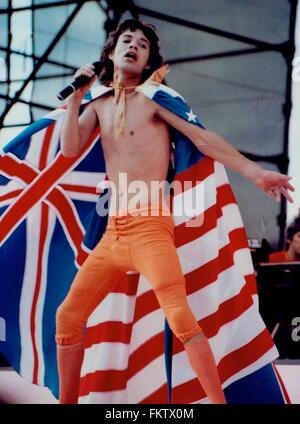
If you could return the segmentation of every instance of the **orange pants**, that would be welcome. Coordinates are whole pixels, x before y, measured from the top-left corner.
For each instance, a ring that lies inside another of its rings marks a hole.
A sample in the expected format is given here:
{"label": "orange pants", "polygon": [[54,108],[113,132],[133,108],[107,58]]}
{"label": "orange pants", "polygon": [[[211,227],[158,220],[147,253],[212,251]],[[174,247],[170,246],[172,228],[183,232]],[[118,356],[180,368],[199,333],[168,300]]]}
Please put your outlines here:
{"label": "orange pants", "polygon": [[77,343],[84,338],[84,329],[88,318],[92,312],[112,289],[117,280],[129,271],[135,271],[145,276],[150,283],[172,331],[183,343],[202,330],[188,305],[186,295],[185,280],[174,243],[174,228],[172,215],[164,216],[161,209],[157,209],[159,216],[133,216],[129,213],[125,216],[118,215],[109,217],[107,228],[101,240],[90,254],[77,274],[66,298],[57,310],[56,321],[56,342],[61,345]]}

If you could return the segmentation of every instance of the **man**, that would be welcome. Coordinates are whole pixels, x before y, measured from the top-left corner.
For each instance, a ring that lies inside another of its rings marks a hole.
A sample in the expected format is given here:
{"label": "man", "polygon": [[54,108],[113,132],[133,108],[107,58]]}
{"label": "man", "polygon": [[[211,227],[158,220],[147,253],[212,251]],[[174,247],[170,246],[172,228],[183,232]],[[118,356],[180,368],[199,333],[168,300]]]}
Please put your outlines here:
{"label": "man", "polygon": [[[161,191],[153,196],[150,183],[166,181],[170,159],[170,145],[169,126],[173,127],[189,138],[200,151],[239,172],[268,194],[278,200],[282,194],[291,201],[288,190],[293,190],[288,177],[278,173],[265,170],[243,156],[218,135],[188,123],[146,97],[136,89],[156,70],[162,65],[157,36],[151,27],[133,19],[121,24],[103,51],[102,60],[104,71],[100,77],[101,82],[114,87],[115,95],[111,96],[111,90],[88,105],[78,120],[79,110],[84,95],[96,79],[93,67],[89,65],[82,67],[74,76],[85,75],[91,78],[91,83],[71,96],[61,134],[61,145],[64,156],[76,156],[91,136],[97,126],[101,126],[102,142],[108,178],[115,188],[112,195],[107,231],[77,274],[67,297],[58,310],[56,338],[60,379],[60,403],[76,403],[83,352],[84,326],[89,315],[113,287],[114,281],[128,270],[134,270],[144,275],[150,281],[159,303],[173,332],[183,344],[190,363],[208,397],[212,403],[226,403],[220,382],[214,358],[208,341],[187,303],[184,278],[175,248],[172,216],[168,207],[168,197]],[[133,198],[118,179],[121,173],[126,175],[128,184],[141,179],[146,185],[146,190],[139,199],[139,208],[128,209],[127,204]],[[155,212],[155,216],[140,216],[145,211]],[[157,81],[164,76],[157,74],[152,77]]]}
{"label": "man", "polygon": [[288,247],[287,250],[280,251],[278,252],[274,252],[269,255],[269,262],[273,263],[284,262],[300,262],[300,225],[299,218],[296,218],[292,224],[287,228],[287,243]]}

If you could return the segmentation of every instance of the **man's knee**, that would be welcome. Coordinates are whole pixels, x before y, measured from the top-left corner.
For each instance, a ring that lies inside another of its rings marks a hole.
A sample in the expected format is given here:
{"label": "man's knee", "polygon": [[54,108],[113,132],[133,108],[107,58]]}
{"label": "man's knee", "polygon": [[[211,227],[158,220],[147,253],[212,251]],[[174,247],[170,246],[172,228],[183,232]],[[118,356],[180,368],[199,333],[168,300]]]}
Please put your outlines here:
{"label": "man's knee", "polygon": [[84,335],[84,324],[76,312],[65,306],[63,302],[57,310],[56,315],[56,342],[59,344],[70,344],[81,341]]}
{"label": "man's knee", "polygon": [[181,292],[186,295],[186,291],[185,278],[183,274],[179,274],[174,276],[165,278],[165,277],[161,278],[154,284],[153,288],[155,292],[159,293],[162,291],[167,293],[168,291],[172,292],[172,288],[176,290]]}
{"label": "man's knee", "polygon": [[189,337],[193,336],[200,328],[197,321],[188,304],[186,293],[184,276],[179,275],[167,284],[163,284],[157,287],[154,291],[170,327],[172,331],[181,341],[185,341]]}
{"label": "man's knee", "polygon": [[159,302],[162,307],[169,306],[179,303],[183,303],[183,300],[186,300],[186,292],[185,279],[184,275],[178,275],[171,279],[161,281],[154,286],[153,289],[157,298]]}
{"label": "man's knee", "polygon": [[174,308],[167,310],[165,314],[166,318],[171,329],[174,335],[183,343],[190,339],[197,334],[201,333],[201,328],[192,312],[189,307],[184,306],[186,305],[181,305]]}

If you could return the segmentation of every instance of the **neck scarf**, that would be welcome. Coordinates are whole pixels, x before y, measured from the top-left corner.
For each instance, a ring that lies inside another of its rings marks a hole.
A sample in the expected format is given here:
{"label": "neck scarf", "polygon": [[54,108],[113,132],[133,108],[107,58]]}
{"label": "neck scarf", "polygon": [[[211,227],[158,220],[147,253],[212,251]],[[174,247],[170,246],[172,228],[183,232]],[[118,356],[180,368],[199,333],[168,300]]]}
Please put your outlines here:
{"label": "neck scarf", "polygon": [[164,65],[152,73],[152,75],[143,83],[137,86],[126,87],[121,84],[117,82],[113,82],[109,85],[114,88],[114,100],[117,107],[116,113],[114,119],[114,130],[116,139],[120,134],[122,134],[125,129],[126,119],[126,102],[125,91],[131,89],[135,89],[138,87],[144,86],[148,84],[160,84],[165,77],[168,71],[168,65]]}

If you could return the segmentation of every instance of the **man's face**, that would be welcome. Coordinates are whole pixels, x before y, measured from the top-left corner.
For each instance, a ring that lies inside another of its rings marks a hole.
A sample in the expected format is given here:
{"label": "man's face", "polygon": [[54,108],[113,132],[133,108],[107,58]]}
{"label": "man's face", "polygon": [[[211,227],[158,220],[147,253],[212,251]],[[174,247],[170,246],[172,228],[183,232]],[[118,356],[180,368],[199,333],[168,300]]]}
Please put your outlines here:
{"label": "man's face", "polygon": [[290,244],[290,246],[294,251],[297,255],[300,255],[300,231],[296,233],[295,233],[292,240]]}
{"label": "man's face", "polygon": [[109,57],[113,61],[115,70],[118,69],[134,75],[141,75],[144,69],[148,67],[147,63],[149,58],[150,48],[150,44],[143,32],[139,29],[132,31],[128,29],[123,33],[119,37],[116,45],[114,50]]}

